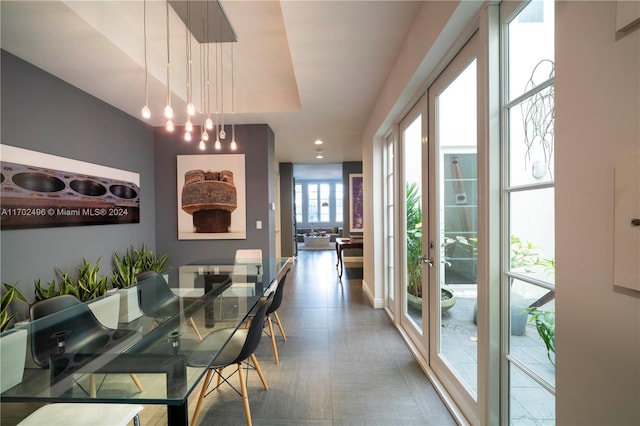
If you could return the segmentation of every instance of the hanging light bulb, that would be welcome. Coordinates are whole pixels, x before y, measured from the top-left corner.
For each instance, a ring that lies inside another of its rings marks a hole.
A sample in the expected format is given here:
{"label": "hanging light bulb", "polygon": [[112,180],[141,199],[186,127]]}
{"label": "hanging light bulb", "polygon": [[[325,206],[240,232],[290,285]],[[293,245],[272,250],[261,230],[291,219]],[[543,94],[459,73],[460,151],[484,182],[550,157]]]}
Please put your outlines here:
{"label": "hanging light bulb", "polygon": [[221,150],[221,143],[219,139],[217,138],[214,144],[214,148],[217,150]]}
{"label": "hanging light bulb", "polygon": [[173,118],[173,110],[171,106],[170,105],[166,105],[164,111],[165,118],[169,119]]}
{"label": "hanging light bulb", "polygon": [[206,128],[202,133],[201,138],[202,136],[202,140],[206,142],[207,141],[209,140],[209,135],[207,131],[206,132]]}
{"label": "hanging light bulb", "polygon": [[143,3],[143,22],[144,44],[144,51],[145,73],[145,104],[141,111],[143,118],[148,119],[151,117],[151,112],[148,106],[148,76],[147,53],[147,42],[146,19],[146,0]]}
{"label": "hanging light bulb", "polygon": [[192,139],[192,135],[189,131],[185,132],[184,137],[185,141],[190,142]]}
{"label": "hanging light bulb", "polygon": [[166,123],[166,130],[170,132],[173,132],[175,128],[174,125],[173,121],[170,118]]}
{"label": "hanging light bulb", "polygon": [[187,112],[189,116],[194,116],[196,112],[196,110],[195,106],[191,103],[190,102],[187,106]]}
{"label": "hanging light bulb", "polygon": [[188,118],[186,123],[185,124],[185,131],[191,133],[193,130],[193,125],[190,119]]}
{"label": "hanging light bulb", "polygon": [[213,121],[210,117],[208,117],[205,122],[205,125],[206,129],[211,130],[212,130],[214,126]]}
{"label": "hanging light bulb", "polygon": [[199,148],[200,150],[204,150],[206,149],[206,145],[204,141],[202,139],[199,144]]}
{"label": "hanging light bulb", "polygon": [[226,137],[226,133],[224,129],[225,128],[221,126],[221,131],[220,129],[219,135],[220,139],[223,139],[223,141]]}
{"label": "hanging light bulb", "polygon": [[232,132],[232,136],[230,145],[230,149],[234,152],[237,148],[237,144],[235,138],[235,118],[234,113],[235,115],[234,96],[234,46],[235,45],[231,44],[231,112],[233,119],[231,126]]}

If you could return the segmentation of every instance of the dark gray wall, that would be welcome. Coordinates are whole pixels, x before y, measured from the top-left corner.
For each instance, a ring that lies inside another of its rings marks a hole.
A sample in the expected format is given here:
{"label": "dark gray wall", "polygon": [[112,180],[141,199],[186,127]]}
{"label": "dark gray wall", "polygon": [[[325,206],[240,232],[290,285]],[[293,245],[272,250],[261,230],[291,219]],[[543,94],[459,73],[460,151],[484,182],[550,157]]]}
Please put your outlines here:
{"label": "dark gray wall", "polygon": [[[270,204],[275,201],[275,186],[274,137],[272,131],[267,124],[236,125],[237,151],[230,151],[227,143],[223,143],[223,150],[213,151],[211,141],[206,151],[201,151],[198,147],[198,142],[187,143],[182,139],[183,129],[178,127],[174,133],[169,134],[162,128],[155,128],[156,206],[156,247],[161,252],[169,254],[171,264],[175,266],[199,259],[212,258],[233,258],[237,249],[261,248],[264,258],[273,257],[275,244],[275,211],[270,208]],[[226,154],[245,154],[246,185],[247,235],[246,240],[177,240],[177,208],[178,204],[177,183],[177,155]],[[262,221],[263,226],[261,230],[256,229],[256,221]],[[193,139],[199,141],[200,134],[196,132]],[[227,135],[231,135],[231,128],[226,128]]]}
{"label": "dark gray wall", "polygon": [[143,242],[153,249],[156,245],[155,230],[155,198],[153,132],[146,124],[2,50],[1,60],[1,144],[9,145],[125,170],[140,173],[140,223],[19,230],[6,230],[1,232],[1,282],[16,283],[30,301],[33,294],[33,280],[40,278],[46,283],[55,277],[54,266],[70,272],[85,259],[94,261],[101,257],[101,271],[110,272],[113,252],[123,252],[132,244],[138,245]]}
{"label": "dark gray wall", "polygon": [[[345,217],[344,223],[343,234],[346,238],[351,234],[350,231],[351,226],[350,221],[350,213],[349,208],[350,204],[349,183],[349,175],[356,173],[362,173],[362,162],[343,162],[343,179],[345,191],[344,192],[344,219]],[[357,235],[358,234],[362,234],[360,231]]]}
{"label": "dark gray wall", "polygon": [[294,190],[293,167],[293,163],[279,163],[280,187],[281,228],[281,251],[283,256],[292,256],[296,254],[294,244],[294,239],[293,222],[294,216],[293,212],[294,208]]}

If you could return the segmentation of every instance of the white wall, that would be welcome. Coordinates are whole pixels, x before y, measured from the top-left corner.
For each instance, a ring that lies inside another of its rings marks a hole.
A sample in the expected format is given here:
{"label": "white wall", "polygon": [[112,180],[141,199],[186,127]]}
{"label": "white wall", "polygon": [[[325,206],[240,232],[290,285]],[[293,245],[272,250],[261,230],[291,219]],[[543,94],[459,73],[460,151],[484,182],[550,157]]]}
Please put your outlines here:
{"label": "white wall", "polygon": [[616,41],[615,26],[616,1],[582,2],[562,1],[556,5],[556,245],[557,274],[556,322],[557,350],[557,425],[640,425],[640,294],[620,291],[613,287],[613,239],[614,163],[619,156],[640,150],[640,28]]}

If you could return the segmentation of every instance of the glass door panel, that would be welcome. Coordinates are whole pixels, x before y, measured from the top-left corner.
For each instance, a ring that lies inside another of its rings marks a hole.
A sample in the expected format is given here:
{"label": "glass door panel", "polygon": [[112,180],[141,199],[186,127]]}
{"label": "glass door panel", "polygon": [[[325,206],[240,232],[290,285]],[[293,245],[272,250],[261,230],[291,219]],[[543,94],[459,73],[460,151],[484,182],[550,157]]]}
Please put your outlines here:
{"label": "glass door panel", "polygon": [[477,41],[478,35],[474,35],[429,89],[429,126],[431,185],[430,190],[429,243],[432,266],[429,270],[430,296],[430,365],[452,395],[457,395],[463,405],[475,404],[477,400],[478,380],[478,358],[476,317],[477,311],[477,213],[478,191],[477,178],[478,102]]}
{"label": "glass door panel", "polygon": [[423,253],[423,228],[423,203],[426,199],[422,192],[427,188],[423,181],[423,169],[426,163],[423,148],[426,132],[423,114],[426,110],[426,102],[424,97],[416,103],[400,124],[401,172],[402,176],[400,192],[402,203],[401,210],[403,215],[401,221],[404,274],[401,305],[403,314],[401,320],[401,324],[418,347],[426,352],[426,344],[423,338],[423,326],[426,322],[424,315],[425,286],[423,282],[426,278],[423,273],[424,267],[420,260]]}

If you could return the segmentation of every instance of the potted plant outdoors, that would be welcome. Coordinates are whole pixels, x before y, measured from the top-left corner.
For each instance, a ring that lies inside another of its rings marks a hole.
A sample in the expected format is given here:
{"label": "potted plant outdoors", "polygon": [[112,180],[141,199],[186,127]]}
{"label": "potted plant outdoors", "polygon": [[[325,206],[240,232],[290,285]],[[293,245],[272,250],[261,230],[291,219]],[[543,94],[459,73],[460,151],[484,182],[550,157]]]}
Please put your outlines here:
{"label": "potted plant outdoors", "polygon": [[[407,304],[420,312],[422,309],[422,274],[423,266],[420,259],[422,255],[422,221],[421,198],[417,183],[406,183],[406,219],[407,275]],[[453,292],[445,288],[441,288],[441,312],[445,312],[453,306],[456,300]]]}
{"label": "potted plant outdoors", "polygon": [[138,274],[147,271],[154,271],[161,274],[168,270],[167,264],[168,258],[167,254],[156,255],[154,252],[143,244],[140,249],[132,245],[121,257],[114,252],[113,286],[117,288],[120,295],[120,321],[128,323],[142,316],[142,312],[139,306],[137,290],[134,286]]}
{"label": "potted plant outdoors", "polygon": [[[555,260],[540,257],[538,249],[535,245],[529,242],[522,241],[518,236],[511,235],[511,260],[510,265],[512,271],[528,273],[534,272],[536,268],[542,267],[547,274],[552,274],[555,270]],[[511,334],[516,335],[524,335],[527,321],[530,313],[539,311],[544,312],[537,307],[530,306],[528,301],[516,291],[513,291],[511,297]],[[529,322],[533,321],[537,323],[546,315],[541,315],[537,321],[535,317],[530,318]],[[514,279],[510,278],[512,285]],[[550,324],[554,325],[554,320]],[[541,335],[543,340],[546,338]],[[548,294],[553,296],[552,292]],[[553,315],[553,311],[549,311]]]}

